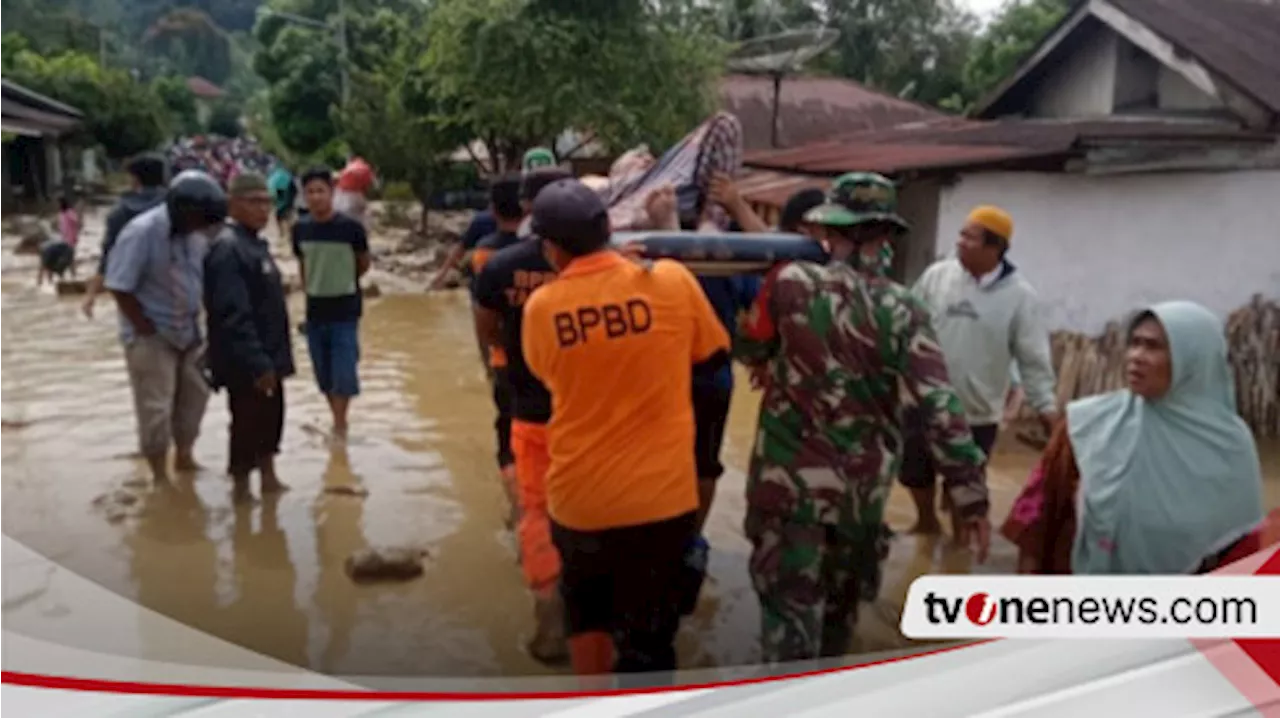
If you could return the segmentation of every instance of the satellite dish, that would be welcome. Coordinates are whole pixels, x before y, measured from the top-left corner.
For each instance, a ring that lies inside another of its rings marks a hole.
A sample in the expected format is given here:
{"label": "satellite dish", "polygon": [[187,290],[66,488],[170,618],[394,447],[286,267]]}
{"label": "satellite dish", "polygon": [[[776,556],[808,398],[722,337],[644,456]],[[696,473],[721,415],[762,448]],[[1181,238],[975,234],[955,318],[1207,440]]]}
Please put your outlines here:
{"label": "satellite dish", "polygon": [[784,76],[798,72],[805,63],[830,48],[841,35],[838,30],[817,26],[786,31],[781,33],[753,38],[742,43],[728,56],[727,65],[730,70],[746,74],[767,75],[773,79],[773,98],[771,132],[771,145],[775,148],[779,147],[778,137],[781,84]]}
{"label": "satellite dish", "polygon": [[825,51],[839,38],[839,31],[822,27],[814,27],[793,30],[771,35],[754,38],[741,43],[729,56],[727,64],[732,71],[752,74],[783,75],[799,71],[803,64]]}

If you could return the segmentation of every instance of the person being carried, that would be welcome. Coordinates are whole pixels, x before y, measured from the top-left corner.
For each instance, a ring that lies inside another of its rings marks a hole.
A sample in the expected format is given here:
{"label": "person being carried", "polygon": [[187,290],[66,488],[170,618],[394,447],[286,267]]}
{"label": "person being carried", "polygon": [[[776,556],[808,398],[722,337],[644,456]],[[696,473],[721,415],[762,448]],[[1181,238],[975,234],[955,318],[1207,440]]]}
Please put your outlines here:
{"label": "person being carried", "polygon": [[889,532],[884,523],[885,507],[902,446],[901,411],[918,407],[924,412],[929,448],[945,477],[954,510],[962,516],[983,562],[989,544],[988,499],[983,469],[985,458],[970,434],[925,311],[903,286],[863,270],[864,245],[898,235],[907,225],[897,214],[893,182],[877,174],[853,173],[836,179],[826,203],[807,212],[804,220],[818,226],[832,256],[825,266],[804,261],[780,265],[767,275],[758,298],[740,331],[734,355],[748,365],[767,367],[768,379],[761,405],[759,427],[748,470],[744,530],[753,547],[748,566],[761,608],[763,658],[770,663],[844,655],[856,625],[858,601],[872,601],[880,589],[882,561],[887,557]]}
{"label": "person being carried", "polygon": [[[555,270],[544,257],[540,239],[529,236],[489,256],[476,276],[474,287],[476,328],[481,340],[503,359],[502,375],[510,397],[510,448],[515,464],[520,561],[526,584],[534,595],[536,632],[528,647],[530,654],[544,663],[558,663],[567,658],[564,630],[564,606],[556,589],[562,563],[551,538],[545,483],[550,461],[546,426],[551,416],[551,398],[545,386],[529,371],[522,349],[523,308],[534,291],[555,278]],[[532,210],[532,202],[546,185],[572,176],[567,170],[553,167],[532,171],[521,180],[520,202],[524,215]]]}
{"label": "person being carried", "polygon": [[167,164],[162,156],[144,154],[133,159],[125,166],[130,178],[131,186],[107,216],[96,275],[88,283],[87,293],[82,305],[82,310],[86,317],[92,318],[97,296],[102,292],[110,254],[122,230],[135,217],[165,201]]}
{"label": "person being carried", "polygon": [[309,214],[292,227],[292,242],[306,294],[306,330],[309,351],[319,389],[326,397],[332,413],[334,438],[344,439],[348,432],[348,413],[351,400],[359,394],[359,323],[362,313],[362,299],[359,281],[371,266],[368,239],[363,225],[358,221],[334,210],[332,173],[326,168],[315,168],[305,173],[302,178]]}
{"label": "person being carried", "polygon": [[235,498],[243,500],[250,496],[249,478],[252,471],[259,470],[262,494],[279,493],[287,488],[276,475],[274,456],[278,453],[284,424],[285,404],[283,380],[295,373],[291,343],[289,318],[281,276],[266,240],[260,235],[269,222],[273,198],[264,179],[257,173],[240,173],[230,183],[229,213],[231,222],[214,241],[205,260],[204,291],[208,332],[207,365],[214,389],[227,388],[230,417],[228,472],[232,478]]}
{"label": "person being carried", "polygon": [[525,304],[522,345],[528,368],[549,390],[553,406],[547,432],[550,461],[546,487],[553,539],[562,559],[561,592],[566,606],[571,662],[579,675],[665,671],[676,669],[674,641],[680,618],[678,582],[685,552],[695,534],[698,502],[691,392],[692,367],[703,363],[708,371],[728,361],[729,336],[693,276],[682,264],[665,260],[642,266],[609,249],[610,227],[607,209],[597,194],[575,180],[561,180],[543,189],[534,202],[532,230],[540,237],[547,261],[559,270],[558,278],[535,291]]}
{"label": "person being carried", "polygon": [[168,481],[167,454],[171,443],[176,444],[175,468],[184,472],[198,469],[193,452],[210,391],[201,368],[203,349],[199,322],[203,285],[203,268],[209,240],[223,225],[227,210],[226,195],[216,180],[201,171],[186,171],[173,178],[164,204],[148,210],[128,223],[109,255],[104,285],[114,295],[120,319],[120,335],[132,390],[141,450],[157,482]]}
{"label": "person being carried", "polygon": [[[946,361],[949,375],[964,408],[974,437],[987,455],[995,445],[1011,384],[1011,368],[1015,362],[1027,398],[1048,431],[1057,421],[1058,413],[1049,337],[1036,293],[1007,257],[1013,234],[1012,218],[997,207],[983,206],[973,209],[959,235],[956,257],[942,260],[929,267],[913,286],[913,293],[927,306]],[[910,491],[919,516],[914,532],[937,533],[941,530],[935,510],[936,468],[924,448],[924,438],[918,430],[908,432],[901,481]]]}

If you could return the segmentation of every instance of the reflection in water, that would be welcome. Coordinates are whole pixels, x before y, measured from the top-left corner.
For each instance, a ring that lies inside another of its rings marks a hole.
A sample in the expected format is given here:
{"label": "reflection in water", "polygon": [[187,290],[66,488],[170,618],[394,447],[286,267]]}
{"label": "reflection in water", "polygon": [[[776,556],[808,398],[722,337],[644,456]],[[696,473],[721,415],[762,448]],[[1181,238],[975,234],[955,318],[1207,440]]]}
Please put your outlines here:
{"label": "reflection in water", "polygon": [[[327,494],[320,493],[312,506],[313,522],[318,564],[320,568],[314,599],[322,620],[323,647],[317,659],[310,661],[311,665],[324,672],[337,673],[340,659],[345,657],[350,648],[351,628],[355,621],[359,599],[359,587],[352,587],[344,572],[344,561],[351,554],[367,546],[362,529],[364,500],[354,497],[326,499]],[[329,450],[329,459],[322,478],[323,487],[363,486],[363,478],[352,471],[349,454],[345,444],[338,442]]]}
{"label": "reflection in water", "polygon": [[[196,455],[209,469],[165,489],[134,484],[146,469],[130,456],[136,445],[127,380],[110,308],[92,322],[77,316],[77,302],[30,290],[28,274],[17,274],[3,286],[3,418],[27,422],[3,432],[3,517],[6,533],[85,577],[199,630],[291,663],[342,674],[472,676],[547,673],[521,649],[532,627],[531,607],[503,521],[503,496],[492,460],[492,411],[465,295],[390,296],[369,303],[361,330],[363,395],[352,405],[352,437],[347,447],[333,449],[312,426],[328,426],[328,410],[311,379],[304,342],[294,341],[300,374],[291,381],[279,472],[293,490],[253,507],[234,508],[224,476],[227,418],[225,401],[211,400]],[[730,469],[721,480],[708,531],[713,549],[702,601],[678,637],[682,667],[749,664],[757,655],[758,609],[745,571],[749,545],[742,535],[743,476],[760,400],[740,374],[722,460]],[[893,543],[880,599],[863,607],[854,650],[871,651],[910,645],[896,630],[900,608],[912,578],[928,572],[969,572],[969,555],[945,539],[898,536]],[[346,556],[366,546],[416,546],[429,551],[424,576],[403,584],[354,585],[344,574]],[[1006,435],[996,449],[990,476],[994,523],[1002,519],[1036,456]],[[139,495],[132,517],[114,524],[91,506],[97,496],[122,489]],[[1268,506],[1280,505],[1280,450],[1263,446]],[[907,494],[895,487],[886,515],[891,526],[904,531],[915,519]],[[974,572],[1012,571],[1013,547],[995,537],[991,561]],[[156,635],[141,636],[146,656],[172,659],[185,653]],[[325,493],[326,486],[364,485],[368,497]],[[292,316],[301,317],[301,297],[293,297]]]}

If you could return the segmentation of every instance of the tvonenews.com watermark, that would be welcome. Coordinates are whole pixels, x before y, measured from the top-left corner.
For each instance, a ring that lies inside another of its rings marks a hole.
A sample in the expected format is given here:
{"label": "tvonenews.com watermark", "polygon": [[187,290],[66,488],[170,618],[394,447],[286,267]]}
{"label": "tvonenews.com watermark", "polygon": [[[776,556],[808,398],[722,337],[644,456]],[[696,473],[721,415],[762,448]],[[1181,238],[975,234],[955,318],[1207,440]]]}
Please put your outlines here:
{"label": "tvonenews.com watermark", "polygon": [[1103,577],[1099,576],[923,576],[911,584],[900,625],[905,636],[919,639],[972,638],[1280,638],[1280,576]]}

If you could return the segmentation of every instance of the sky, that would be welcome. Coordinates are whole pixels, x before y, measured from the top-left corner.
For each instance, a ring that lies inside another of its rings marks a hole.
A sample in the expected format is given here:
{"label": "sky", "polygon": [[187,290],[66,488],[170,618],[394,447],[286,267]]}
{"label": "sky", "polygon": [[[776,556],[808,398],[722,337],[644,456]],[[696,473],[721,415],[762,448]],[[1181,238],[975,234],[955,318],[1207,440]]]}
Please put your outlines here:
{"label": "sky", "polygon": [[1003,4],[1004,0],[959,0],[960,4],[976,14],[984,17],[988,17]]}

